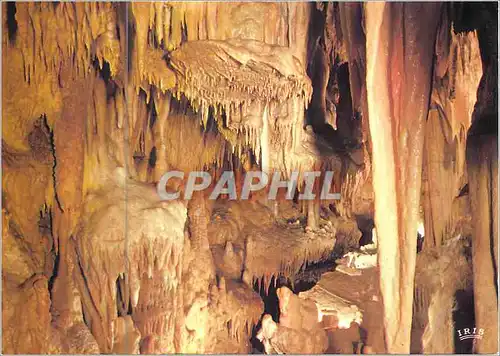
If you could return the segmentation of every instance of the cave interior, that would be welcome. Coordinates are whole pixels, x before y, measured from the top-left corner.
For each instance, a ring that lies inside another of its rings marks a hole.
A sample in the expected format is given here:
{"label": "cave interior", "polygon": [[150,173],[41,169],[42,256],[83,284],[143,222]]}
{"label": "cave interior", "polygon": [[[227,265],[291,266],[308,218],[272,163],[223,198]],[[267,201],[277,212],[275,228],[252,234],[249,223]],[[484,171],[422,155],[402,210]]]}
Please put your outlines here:
{"label": "cave interior", "polygon": [[[498,353],[498,27],[496,2],[352,2],[2,2],[2,354],[65,354],[268,353],[307,354],[412,353]],[[271,176],[297,185],[281,185],[271,197]],[[180,173],[165,180],[166,172]]]}

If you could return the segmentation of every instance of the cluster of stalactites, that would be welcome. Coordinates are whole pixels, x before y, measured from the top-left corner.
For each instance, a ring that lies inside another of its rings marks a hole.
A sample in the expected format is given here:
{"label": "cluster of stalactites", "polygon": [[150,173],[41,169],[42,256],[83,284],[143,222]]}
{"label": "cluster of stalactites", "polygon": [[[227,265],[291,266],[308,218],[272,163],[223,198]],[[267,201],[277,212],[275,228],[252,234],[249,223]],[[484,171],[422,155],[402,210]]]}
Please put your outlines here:
{"label": "cluster of stalactites", "polygon": [[169,51],[173,51],[186,41],[213,40],[223,41],[232,38],[249,38],[270,44],[301,49],[307,40],[303,30],[308,26],[309,4],[287,3],[261,3],[175,2],[160,2],[132,3],[131,9],[136,21],[141,21],[141,27],[146,30],[146,34],[141,34],[144,44]]}
{"label": "cluster of stalactites", "polygon": [[249,145],[259,155],[261,145],[260,138],[265,119],[279,128],[303,121],[303,115],[312,94],[311,83],[300,63],[288,48],[268,45],[261,42],[240,39],[224,41],[198,41],[185,43],[170,55],[170,64],[176,75],[176,86],[173,90],[174,96],[187,98],[195,109],[201,113],[202,122],[206,125],[209,115],[209,111],[211,107],[216,121],[224,120],[224,127],[237,133],[238,143],[230,142],[235,146],[239,144]]}
{"label": "cluster of stalactites", "polygon": [[[219,129],[232,147],[233,152],[250,148],[260,161],[262,147],[270,144],[260,142],[266,137],[264,121],[269,120],[269,126],[276,127],[280,131],[289,133],[291,127],[300,126],[304,118],[304,112],[311,98],[312,92],[311,82],[305,73],[305,54],[308,7],[294,4],[259,4],[254,10],[276,20],[273,24],[258,17],[249,15],[245,4],[190,3],[154,3],[136,3],[131,5],[135,26],[134,83],[138,91],[140,87],[146,91],[148,101],[154,85],[157,96],[169,90],[177,100],[187,99],[198,113],[202,123],[205,127],[211,114],[217,122]],[[272,116],[275,106],[294,107],[298,108],[278,118]],[[165,55],[169,57],[167,66]]]}
{"label": "cluster of stalactites", "polygon": [[120,69],[120,44],[116,34],[117,18],[116,4],[110,3],[79,3],[75,4],[65,3],[16,3],[16,11],[15,18],[17,25],[17,30],[12,45],[21,51],[26,81],[31,83],[37,80],[37,76],[46,75],[47,72],[58,74],[65,63],[73,69],[72,76],[86,76],[89,67],[93,59],[97,59],[102,69],[104,61],[109,63],[111,75],[115,75]]}
{"label": "cluster of stalactites", "polygon": [[[271,149],[277,149],[278,146],[289,150],[293,149],[300,140],[299,134],[297,129],[302,130],[302,124],[307,103],[298,97],[294,97],[284,102],[270,101],[248,101],[235,104],[230,102],[214,106],[212,113],[219,126],[220,131],[229,142],[233,153],[244,152],[246,148],[250,148],[255,155],[257,161],[261,161],[263,151],[267,152]],[[203,105],[199,109],[201,113],[202,121],[205,126],[210,110]]]}
{"label": "cluster of stalactites", "polygon": [[[335,240],[330,233],[326,232],[321,234],[305,234],[301,232],[294,233],[288,232],[269,231],[279,243],[274,245],[266,243],[268,236],[266,233],[253,235],[248,237],[246,243],[246,260],[244,270],[242,277],[244,282],[252,286],[257,286],[260,291],[263,287],[265,293],[275,284],[280,276],[291,279],[310,263],[318,262],[328,258],[335,244]],[[275,246],[281,246],[281,248],[275,248]]]}
{"label": "cluster of stalactites", "polygon": [[[459,136],[462,131],[466,132],[470,126],[472,114],[477,97],[476,91],[482,75],[482,65],[477,31],[473,31],[465,33],[456,33],[452,24],[449,33],[440,33],[436,46],[437,55],[436,66],[436,78],[441,81],[441,85],[435,86],[438,92],[433,94],[433,99],[443,112],[447,113],[447,117],[453,133],[450,141]],[[453,106],[460,106],[460,109],[455,111]],[[460,103],[453,103],[456,101],[460,101]],[[447,26],[444,30],[448,30]]]}

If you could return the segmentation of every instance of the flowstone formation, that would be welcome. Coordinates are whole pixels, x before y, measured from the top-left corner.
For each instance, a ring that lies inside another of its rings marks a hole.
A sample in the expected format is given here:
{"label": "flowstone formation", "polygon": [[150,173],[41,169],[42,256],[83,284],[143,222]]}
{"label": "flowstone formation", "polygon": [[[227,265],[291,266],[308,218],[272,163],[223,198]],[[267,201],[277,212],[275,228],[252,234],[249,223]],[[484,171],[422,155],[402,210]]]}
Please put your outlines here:
{"label": "flowstone formation", "polygon": [[[35,3],[3,2],[2,15],[2,353],[20,353],[320,353],[497,352],[497,292],[496,284],[498,231],[497,96],[497,4],[446,4],[261,2]],[[262,172],[285,182],[272,200],[269,187],[250,192],[248,199],[241,199],[245,174]],[[473,344],[460,344],[453,336],[457,326],[488,330]],[[210,193],[227,172],[235,179],[236,200],[228,191],[211,200]],[[212,179],[205,189],[191,191],[189,173],[203,171]],[[330,193],[340,194],[340,199],[320,197],[325,183]],[[170,171],[182,172],[184,178],[161,179]],[[178,199],[164,200],[161,192],[179,193]],[[293,176],[298,184],[285,190]]]}

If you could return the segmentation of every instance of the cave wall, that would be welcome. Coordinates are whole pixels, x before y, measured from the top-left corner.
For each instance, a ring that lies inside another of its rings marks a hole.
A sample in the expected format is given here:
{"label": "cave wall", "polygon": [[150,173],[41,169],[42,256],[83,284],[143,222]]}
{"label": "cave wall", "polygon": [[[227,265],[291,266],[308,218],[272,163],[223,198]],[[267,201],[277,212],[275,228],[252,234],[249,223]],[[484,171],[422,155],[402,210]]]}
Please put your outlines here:
{"label": "cave wall", "polygon": [[467,211],[460,210],[460,206],[467,206],[469,202],[462,202],[469,198],[463,194],[467,179],[465,156],[466,134],[470,126],[476,98],[477,89],[482,73],[482,68],[479,44],[477,32],[457,33],[449,25],[449,20],[444,16],[435,50],[440,55],[436,60],[429,115],[426,121],[424,151],[423,176],[423,189],[422,204],[425,216],[425,248],[431,248],[442,245],[444,239],[453,237],[458,220],[467,215]]}
{"label": "cave wall", "polygon": [[[467,173],[468,171],[472,218],[474,219],[473,230],[472,249],[475,317],[477,326],[484,328],[486,336],[475,345],[476,351],[481,353],[498,352],[498,317],[497,313],[498,307],[498,104],[497,100],[498,92],[498,70],[497,66],[498,58],[498,33],[490,30],[498,25],[498,19],[492,15],[492,10],[497,10],[496,6],[483,4],[483,6],[473,7],[475,15],[468,21],[463,21],[462,26],[467,29],[474,25],[478,26],[478,34],[481,50],[481,55],[483,71],[477,94],[477,100],[472,117],[471,127],[468,133],[466,153]],[[458,17],[471,8],[465,7],[460,9]]]}

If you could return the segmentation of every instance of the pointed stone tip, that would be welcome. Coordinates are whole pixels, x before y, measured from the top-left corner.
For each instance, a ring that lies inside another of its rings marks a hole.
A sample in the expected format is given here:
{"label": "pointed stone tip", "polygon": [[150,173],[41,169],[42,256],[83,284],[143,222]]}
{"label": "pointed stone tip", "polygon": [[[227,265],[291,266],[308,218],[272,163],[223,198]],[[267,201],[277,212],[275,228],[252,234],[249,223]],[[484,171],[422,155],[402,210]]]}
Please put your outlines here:
{"label": "pointed stone tip", "polygon": [[225,293],[227,291],[226,286],[226,282],[224,277],[222,275],[219,280],[219,289],[220,291]]}
{"label": "pointed stone tip", "polygon": [[234,254],[234,250],[233,245],[231,241],[227,241],[225,247],[225,255],[228,256],[233,256]]}
{"label": "pointed stone tip", "polygon": [[219,290],[217,286],[215,284],[211,286],[211,292],[212,296],[217,296],[219,294]]}
{"label": "pointed stone tip", "polygon": [[252,286],[253,282],[253,278],[252,277],[248,271],[249,270],[245,270],[242,275],[242,281],[249,286]]}

